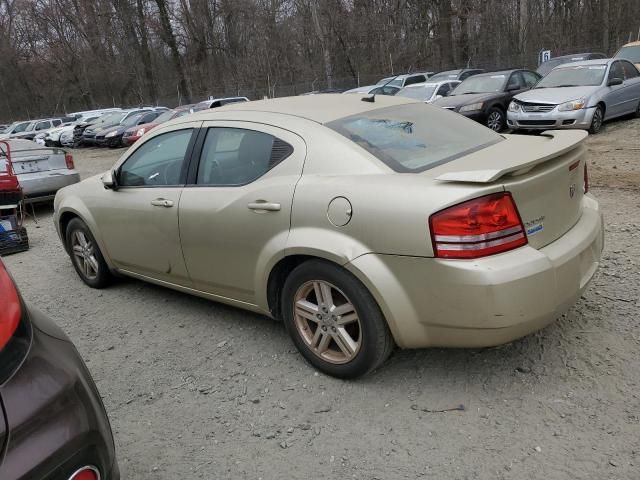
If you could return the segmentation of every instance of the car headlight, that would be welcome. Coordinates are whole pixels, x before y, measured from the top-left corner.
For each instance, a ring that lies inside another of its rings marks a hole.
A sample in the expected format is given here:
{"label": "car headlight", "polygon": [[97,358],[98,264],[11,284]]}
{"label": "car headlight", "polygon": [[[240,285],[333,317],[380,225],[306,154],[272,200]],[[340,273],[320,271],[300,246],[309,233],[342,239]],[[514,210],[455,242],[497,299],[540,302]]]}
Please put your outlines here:
{"label": "car headlight", "polygon": [[146,130],[145,128],[140,128],[138,131],[137,129],[136,136],[141,137],[139,136],[145,135],[143,134],[147,131]]}
{"label": "car headlight", "polygon": [[508,108],[509,111],[514,112],[519,112],[521,109],[520,105],[517,103],[512,101],[509,105]]}
{"label": "car headlight", "polygon": [[558,106],[558,111],[572,111],[581,109],[585,108],[586,104],[586,102],[584,98],[576,100],[575,100],[563,103]]}
{"label": "car headlight", "polygon": [[113,131],[108,133],[105,135],[105,138],[111,138],[117,135],[118,133],[117,131]]}
{"label": "car headlight", "polygon": [[461,107],[459,111],[460,112],[476,111],[481,110],[483,106],[483,102],[479,102],[479,103],[472,104]]}

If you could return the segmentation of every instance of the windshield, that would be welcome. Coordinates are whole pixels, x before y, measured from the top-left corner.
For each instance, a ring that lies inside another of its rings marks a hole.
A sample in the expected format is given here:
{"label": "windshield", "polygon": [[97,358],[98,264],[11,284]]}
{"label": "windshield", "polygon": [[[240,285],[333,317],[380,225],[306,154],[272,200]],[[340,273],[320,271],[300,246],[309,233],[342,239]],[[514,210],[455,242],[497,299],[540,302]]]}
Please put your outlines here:
{"label": "windshield", "polygon": [[447,72],[442,72],[435,75],[429,78],[429,80],[435,82],[437,81],[454,80],[458,79],[459,72],[455,71],[449,71]]}
{"label": "windshield", "polygon": [[172,119],[176,113],[176,112],[171,110],[166,112],[165,112],[158,116],[153,122],[156,123],[162,123],[168,121]]}
{"label": "windshield", "polygon": [[107,114],[101,117],[100,118],[96,123],[97,124],[112,124],[119,123],[126,114],[126,113],[122,112],[119,112],[115,113]]}
{"label": "windshield", "polygon": [[437,87],[437,85],[423,85],[425,86],[415,87],[413,86],[404,88],[397,93],[397,96],[400,96],[408,98],[417,99],[423,101],[430,99]]}
{"label": "windshield", "polygon": [[444,163],[503,140],[501,136],[477,123],[464,121],[458,116],[421,103],[416,103],[378,109],[347,117],[325,124],[330,128],[359,145],[397,172],[420,172]]}
{"label": "windshield", "polygon": [[616,53],[615,57],[625,59],[633,63],[640,63],[640,44],[635,46],[631,46],[623,47]]}
{"label": "windshield", "polygon": [[450,95],[458,95],[478,93],[490,93],[503,91],[508,75],[504,74],[497,74],[493,75],[475,75],[462,82]]}
{"label": "windshield", "polygon": [[137,124],[137,123],[147,112],[143,113],[140,113],[132,115],[124,120],[122,123],[123,126],[132,126]]}
{"label": "windshield", "polygon": [[553,70],[546,76],[534,87],[535,89],[544,88],[566,87],[587,86],[597,86],[602,84],[607,66],[603,65],[582,65],[566,67],[560,67]]}

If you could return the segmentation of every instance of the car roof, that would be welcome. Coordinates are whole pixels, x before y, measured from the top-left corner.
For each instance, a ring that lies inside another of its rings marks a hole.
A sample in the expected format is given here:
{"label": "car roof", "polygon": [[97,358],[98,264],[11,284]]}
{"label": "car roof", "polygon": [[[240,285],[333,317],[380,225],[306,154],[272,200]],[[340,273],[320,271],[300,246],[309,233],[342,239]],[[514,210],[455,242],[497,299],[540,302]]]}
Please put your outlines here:
{"label": "car roof", "polygon": [[[603,55],[603,57],[599,59],[607,58],[606,57],[606,55],[602,53],[596,52],[587,52],[583,53],[577,53],[558,56],[551,58],[546,61],[551,61],[555,60],[562,59],[577,57],[584,57],[592,55]],[[584,60],[578,60],[581,61],[586,61],[586,59]],[[545,63],[547,62],[542,62]]]}
{"label": "car roof", "polygon": [[441,80],[433,82],[431,81],[422,82],[409,85],[404,87],[405,89],[418,88],[430,86],[439,86],[446,83],[461,83],[461,81],[456,79],[447,79],[445,80]]}
{"label": "car roof", "polygon": [[361,101],[366,95],[358,95],[327,94],[319,96],[295,96],[230,104],[213,110],[206,110],[192,114],[204,120],[208,115],[212,119],[221,118],[225,112],[251,112],[272,113],[300,117],[322,124],[353,115],[386,107],[411,103],[419,103],[415,100],[387,95],[377,95],[374,102]]}
{"label": "car roof", "polygon": [[[529,71],[525,69],[507,69],[509,70],[504,70],[485,72],[479,73],[473,76],[474,77],[488,76],[495,75],[505,75],[510,74],[514,72],[521,71]],[[471,78],[473,77],[468,77]]]}
{"label": "car roof", "polygon": [[554,68],[564,68],[576,66],[602,65],[608,65],[613,62],[621,59],[607,58],[602,59],[586,60],[581,61],[566,63],[559,65]]}

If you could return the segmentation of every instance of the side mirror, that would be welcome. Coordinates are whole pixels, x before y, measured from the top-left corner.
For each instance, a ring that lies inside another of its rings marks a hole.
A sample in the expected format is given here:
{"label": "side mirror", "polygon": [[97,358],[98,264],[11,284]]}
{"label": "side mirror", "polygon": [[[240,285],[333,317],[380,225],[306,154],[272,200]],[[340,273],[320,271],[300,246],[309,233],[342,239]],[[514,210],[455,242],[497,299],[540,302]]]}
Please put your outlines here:
{"label": "side mirror", "polygon": [[623,79],[619,78],[620,77],[616,77],[609,80],[607,85],[610,86],[615,86],[623,84]]}
{"label": "side mirror", "polygon": [[102,177],[101,176],[101,180],[105,189],[109,189],[116,190],[117,188],[117,184],[115,180],[115,172],[111,170],[109,171],[104,173]]}

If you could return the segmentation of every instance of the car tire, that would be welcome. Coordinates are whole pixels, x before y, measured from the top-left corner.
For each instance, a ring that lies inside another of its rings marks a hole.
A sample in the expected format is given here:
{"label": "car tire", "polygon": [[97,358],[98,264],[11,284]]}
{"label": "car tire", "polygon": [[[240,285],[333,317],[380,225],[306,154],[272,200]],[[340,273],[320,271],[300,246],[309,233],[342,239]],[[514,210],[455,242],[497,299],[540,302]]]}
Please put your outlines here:
{"label": "car tire", "polygon": [[[281,298],[281,309],[285,326],[295,345],[306,360],[316,368],[324,373],[335,377],[347,379],[360,377],[379,367],[393,351],[394,343],[386,321],[377,303],[365,286],[349,272],[331,263],[321,260],[310,260],[296,267],[286,279]],[[324,299],[319,299],[317,293]]]}
{"label": "car tire", "polygon": [[111,282],[113,278],[95,239],[86,224],[78,218],[74,218],[69,223],[66,229],[65,235],[66,243],[74,268],[84,283],[93,288],[100,289],[107,287]]}
{"label": "car tire", "polygon": [[595,107],[595,108],[591,123],[589,130],[588,130],[590,134],[596,134],[600,132],[602,128],[602,126],[604,119],[604,112],[601,106],[599,105]]}
{"label": "car tire", "polygon": [[505,127],[505,114],[501,109],[496,107],[492,107],[489,111],[486,119],[485,126],[497,132],[502,131]]}

